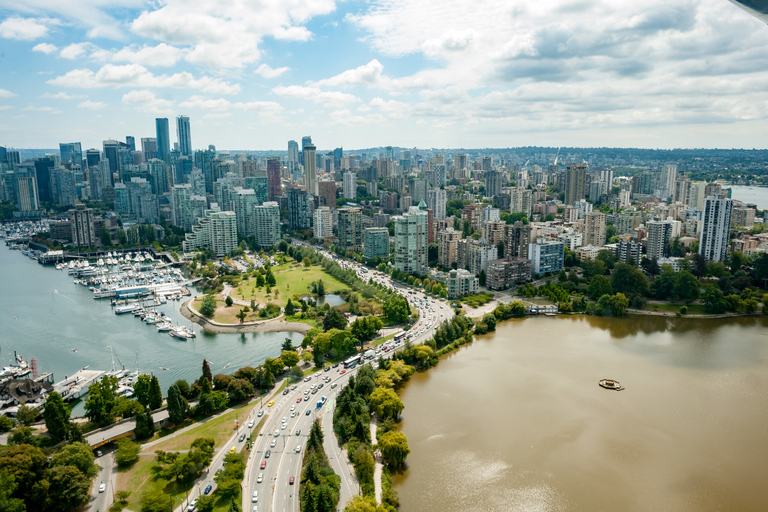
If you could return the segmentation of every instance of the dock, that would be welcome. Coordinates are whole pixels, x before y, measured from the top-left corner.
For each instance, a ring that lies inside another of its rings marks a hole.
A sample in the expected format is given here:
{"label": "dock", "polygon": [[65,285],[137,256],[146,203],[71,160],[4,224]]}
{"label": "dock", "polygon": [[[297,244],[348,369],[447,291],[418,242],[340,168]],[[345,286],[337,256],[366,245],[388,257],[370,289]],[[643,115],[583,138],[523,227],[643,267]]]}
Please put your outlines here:
{"label": "dock", "polygon": [[55,384],[53,389],[60,394],[65,401],[72,401],[85,395],[88,391],[88,387],[94,382],[105,374],[105,371],[97,370],[88,370],[87,367],[78,371],[74,374]]}

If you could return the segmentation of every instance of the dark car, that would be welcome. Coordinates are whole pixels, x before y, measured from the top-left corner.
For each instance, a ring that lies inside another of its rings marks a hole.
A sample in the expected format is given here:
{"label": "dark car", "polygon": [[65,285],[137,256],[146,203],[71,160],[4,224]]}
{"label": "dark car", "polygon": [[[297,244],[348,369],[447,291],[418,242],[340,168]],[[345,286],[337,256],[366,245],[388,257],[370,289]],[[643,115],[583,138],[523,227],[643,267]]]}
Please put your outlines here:
{"label": "dark car", "polygon": [[311,414],[311,410],[308,409],[305,414],[305,415],[309,415]]}
{"label": "dark car", "polygon": [[207,495],[211,492],[212,488],[212,485],[209,484],[205,489],[204,492],[205,495]]}
{"label": "dark car", "polygon": [[271,450],[267,449],[269,450],[266,450],[265,454],[265,458],[269,458],[271,454]]}
{"label": "dark car", "polygon": [[339,363],[335,363],[331,366],[334,368],[338,367],[339,365]]}
{"label": "dark car", "polygon": [[325,367],[323,371],[326,372],[330,371],[330,367]]}

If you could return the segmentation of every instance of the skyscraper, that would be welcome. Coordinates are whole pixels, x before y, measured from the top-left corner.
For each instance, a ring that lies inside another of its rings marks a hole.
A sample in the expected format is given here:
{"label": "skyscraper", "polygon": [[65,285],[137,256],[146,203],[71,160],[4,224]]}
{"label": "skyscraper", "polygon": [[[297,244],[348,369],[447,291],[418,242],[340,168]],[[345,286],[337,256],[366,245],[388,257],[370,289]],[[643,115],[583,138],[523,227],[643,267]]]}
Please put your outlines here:
{"label": "skyscraper", "polygon": [[270,247],[276,245],[279,241],[281,236],[280,229],[280,215],[278,202],[268,201],[260,205],[255,207],[256,232],[255,236],[257,244],[263,247]]}
{"label": "skyscraper", "polygon": [[699,254],[703,255],[707,261],[721,262],[726,260],[729,243],[729,238],[733,208],[733,200],[716,196],[708,196],[704,202],[704,217],[699,248]]}
{"label": "skyscraper", "polygon": [[305,173],[304,180],[307,193],[313,195],[317,195],[316,157],[316,147],[310,142],[304,146],[303,153],[304,165]]}
{"label": "skyscraper", "polygon": [[156,138],[141,138],[141,147],[144,154],[144,162],[148,162],[153,159],[157,157],[157,149],[158,147]]}
{"label": "skyscraper", "polygon": [[288,151],[286,160],[287,166],[289,173],[294,174],[297,172],[298,166],[301,160],[298,149],[298,143],[294,140],[288,140]]}
{"label": "skyscraper", "polygon": [[267,165],[268,195],[268,201],[276,201],[278,197],[282,194],[281,179],[281,165],[279,160],[275,158],[268,160]]}
{"label": "skyscraper", "polygon": [[594,211],[586,216],[583,240],[583,245],[602,246],[605,244],[606,230],[606,216],[603,212]]}
{"label": "skyscraper", "polygon": [[311,226],[313,211],[313,205],[311,197],[305,190],[297,188],[291,188],[287,190],[288,204],[288,219],[290,228],[295,229],[309,229]]}
{"label": "skyscraper", "polygon": [[318,184],[318,194],[319,206],[327,206],[333,210],[336,206],[336,195],[337,187],[335,181],[320,181]]}
{"label": "skyscraper", "polygon": [[170,163],[170,146],[169,123],[167,118],[156,118],[156,129],[157,157],[167,163]]}
{"label": "skyscraper", "polygon": [[677,172],[677,165],[668,164],[662,166],[659,173],[659,189],[658,194],[659,198],[666,201],[670,200],[674,200],[676,190]]}
{"label": "skyscraper", "polygon": [[343,197],[349,199],[356,199],[357,182],[356,181],[356,175],[353,171],[348,171],[343,174]]}
{"label": "skyscraper", "polygon": [[446,216],[447,192],[443,189],[435,187],[428,190],[427,195],[427,204],[429,209],[433,210],[435,219],[444,219]]}
{"label": "skyscraper", "polygon": [[314,224],[313,228],[314,238],[322,242],[324,240],[333,236],[333,231],[332,212],[330,208],[326,206],[321,206],[314,211]]}
{"label": "skyscraper", "polygon": [[585,199],[585,189],[587,169],[587,164],[570,164],[566,166],[566,177],[565,200],[565,205],[572,205],[582,199]]}
{"label": "skyscraper", "polygon": [[395,268],[399,271],[414,275],[423,275],[427,273],[428,223],[428,212],[421,210],[417,207],[411,207],[408,213],[393,218],[395,222]]}
{"label": "skyscraper", "polygon": [[191,134],[189,116],[179,115],[176,120],[177,122],[177,137],[179,145],[179,150],[182,156],[191,156],[192,154]]}
{"label": "skyscraper", "polygon": [[307,146],[312,144],[312,141],[311,136],[305,136],[303,137],[302,138],[302,144],[301,161],[302,165],[306,166],[304,151]]}
{"label": "skyscraper", "polygon": [[129,148],[132,152],[136,150],[135,141],[135,137],[133,136],[126,136],[126,143]]}
{"label": "skyscraper", "polygon": [[72,235],[72,241],[75,246],[79,248],[84,247],[94,247],[98,244],[94,226],[94,214],[93,209],[88,208],[83,204],[77,204],[75,209],[69,210],[68,213],[70,220]]}
{"label": "skyscraper", "polygon": [[98,165],[101,160],[101,152],[94,148],[93,148],[86,151],[86,165],[88,168],[93,167]]}
{"label": "skyscraper", "polygon": [[59,143],[60,149],[61,162],[73,165],[82,165],[82,154],[81,143],[77,142],[71,143]]}
{"label": "skyscraper", "polygon": [[345,250],[350,251],[361,251],[363,244],[362,212],[361,208],[342,208],[338,210],[338,245]]}
{"label": "skyscraper", "polygon": [[[673,224],[669,219],[664,221],[647,221],[646,225],[648,229],[648,235],[646,243],[646,254],[648,259],[654,260],[658,260],[669,256],[670,252],[670,243],[672,238]],[[588,217],[595,214],[591,212]]]}
{"label": "skyscraper", "polygon": [[502,187],[502,180],[501,173],[497,171],[492,170],[485,173],[485,196],[492,197],[496,195],[501,193]]}

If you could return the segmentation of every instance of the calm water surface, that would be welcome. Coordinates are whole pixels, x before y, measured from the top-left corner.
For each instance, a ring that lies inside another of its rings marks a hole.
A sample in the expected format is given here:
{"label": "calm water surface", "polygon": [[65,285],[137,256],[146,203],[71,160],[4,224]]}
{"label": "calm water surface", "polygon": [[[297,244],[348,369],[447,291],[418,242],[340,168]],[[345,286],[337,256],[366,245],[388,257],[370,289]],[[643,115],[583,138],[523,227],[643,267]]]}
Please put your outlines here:
{"label": "calm water surface", "polygon": [[[405,409],[401,427],[411,446],[407,470],[394,478],[404,511],[747,511],[768,509],[768,317],[715,320],[697,320],[633,317],[617,319],[588,317],[538,318],[502,322],[497,331],[446,357],[435,369],[414,375],[402,393]],[[601,389],[597,383],[600,378],[618,378],[626,389],[620,392]]]}
{"label": "calm water surface", "polygon": [[[213,373],[232,373],[242,366],[261,364],[266,357],[276,357],[285,338],[290,337],[297,346],[303,337],[296,333],[207,334],[195,323],[196,338],[180,342],[165,333],[158,333],[155,327],[147,325],[131,315],[114,315],[108,299],[94,300],[86,287],[73,284],[73,277],[52,267],[41,265],[17,251],[12,251],[0,242],[0,365],[6,366],[12,362],[14,350],[28,360],[35,357],[40,372],[53,372],[57,382],[85,366],[95,369],[109,370],[111,365],[110,345],[125,366],[134,370],[137,360],[141,371],[157,375],[164,392],[176,379],[183,378],[191,382],[201,374],[202,359],[209,358]],[[181,302],[170,301],[157,309],[172,317],[176,324],[191,324],[178,311]],[[81,412],[83,408],[76,408],[75,413]],[[161,370],[162,365],[170,369]]]}
{"label": "calm water surface", "polygon": [[768,209],[768,187],[744,186],[732,186],[728,187],[732,190],[732,198],[737,199],[746,203],[753,203],[757,205],[758,209],[763,210]]}

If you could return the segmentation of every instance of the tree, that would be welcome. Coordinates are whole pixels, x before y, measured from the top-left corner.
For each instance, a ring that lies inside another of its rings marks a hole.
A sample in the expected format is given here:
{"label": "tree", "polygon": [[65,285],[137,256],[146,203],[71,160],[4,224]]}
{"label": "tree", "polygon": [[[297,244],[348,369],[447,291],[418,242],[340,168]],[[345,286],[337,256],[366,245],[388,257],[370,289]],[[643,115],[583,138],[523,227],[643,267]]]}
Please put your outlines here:
{"label": "tree", "polygon": [[377,509],[375,498],[368,496],[354,495],[347,503],[342,512],[376,512],[382,508],[381,506]]}
{"label": "tree", "polygon": [[46,510],[43,506],[49,483],[45,478],[45,471],[48,465],[45,454],[37,447],[27,444],[22,444],[17,446],[12,446],[0,452],[0,472],[7,472],[14,477],[17,488],[13,494],[13,498],[18,498],[25,502],[29,510]]}
{"label": "tree", "polygon": [[294,309],[293,301],[289,298],[286,304],[284,312],[285,312],[285,316],[293,316],[295,312],[295,307]]}
{"label": "tree", "polygon": [[3,415],[1,416],[0,417],[0,432],[7,432],[14,428],[14,421],[8,416]]}
{"label": "tree", "polygon": [[287,240],[281,239],[279,243],[278,244],[278,249],[279,251],[284,253],[287,252],[288,248],[288,245],[286,241]]}
{"label": "tree", "polygon": [[328,331],[331,329],[345,329],[347,325],[347,321],[345,317],[337,310],[334,308],[330,308],[326,314],[323,320],[323,327],[324,331]]}
{"label": "tree", "polygon": [[190,386],[188,382],[184,379],[178,379],[174,384],[179,390],[181,394],[184,398],[189,398],[192,396]]}
{"label": "tree", "polygon": [[587,295],[594,300],[598,300],[602,296],[606,294],[611,295],[613,294],[613,288],[609,279],[601,275],[593,277],[587,289]]}
{"label": "tree", "polygon": [[649,293],[649,283],[647,279],[639,269],[623,263],[617,263],[611,275],[611,282],[614,292],[618,293],[622,293],[626,295],[633,294],[639,294],[646,297]]}
{"label": "tree", "polygon": [[241,401],[254,395],[254,387],[247,379],[232,379],[227,388],[227,393],[236,401]]}
{"label": "tree", "polygon": [[718,314],[725,313],[728,309],[728,303],[724,298],[722,291],[711,285],[707,285],[701,299],[707,312],[713,314]]}
{"label": "tree", "polygon": [[311,261],[309,257],[304,257],[303,262],[303,264],[305,268],[309,268],[311,265]]}
{"label": "tree", "polygon": [[241,309],[236,315],[236,318],[238,318],[241,324],[245,321],[244,320],[247,316],[246,310],[245,309]]}
{"label": "tree", "polygon": [[691,271],[696,277],[700,278],[706,276],[706,260],[704,256],[695,252],[691,257],[691,261],[692,265],[691,267]]}
{"label": "tree", "polygon": [[407,300],[398,294],[393,294],[385,303],[383,306],[383,310],[386,318],[394,323],[403,323],[407,321],[411,312]]}
{"label": "tree", "polygon": [[296,351],[290,350],[283,350],[280,357],[284,365],[288,367],[293,367],[297,365],[300,359],[299,355]]}
{"label": "tree", "polygon": [[159,489],[150,489],[145,492],[141,499],[141,512],[172,512],[173,508],[171,501],[166,494]]}
{"label": "tree", "polygon": [[394,418],[398,418],[404,407],[403,403],[393,389],[382,387],[378,387],[370,394],[369,401],[380,419]]}
{"label": "tree", "polygon": [[485,286],[486,282],[486,274],[484,270],[481,270],[481,271],[478,278],[479,280],[479,285],[481,286]]}
{"label": "tree", "polygon": [[263,365],[266,371],[270,373],[271,375],[276,376],[282,373],[284,364],[281,358],[266,358]]}
{"label": "tree", "polygon": [[200,313],[204,316],[210,318],[213,316],[217,307],[217,302],[213,295],[206,295],[203,299],[201,303],[200,309]]}
{"label": "tree", "polygon": [[407,456],[410,452],[407,437],[401,432],[393,430],[377,437],[378,445],[381,450],[383,457],[388,461],[388,465],[393,468],[400,466],[404,463]]}
{"label": "tree", "polygon": [[114,419],[114,409],[117,399],[117,389],[118,379],[114,376],[105,377],[89,386],[89,393],[85,403],[85,411],[88,418],[102,428],[112,423]]}
{"label": "tree", "polygon": [[233,301],[232,297],[228,295],[225,300],[225,303],[227,307],[231,307],[233,305]]}
{"label": "tree", "polygon": [[90,479],[73,466],[59,466],[50,468],[47,472],[46,477],[49,484],[46,503],[46,509],[55,512],[68,512],[87,502],[89,498]]}
{"label": "tree", "polygon": [[69,431],[69,420],[70,412],[59,393],[52,391],[46,400],[43,414],[48,432],[51,437],[55,442],[59,442],[67,438]]}
{"label": "tree", "polygon": [[18,487],[14,475],[7,471],[0,471],[0,509],[4,512],[25,512],[26,508],[23,500],[12,497]]}
{"label": "tree", "polygon": [[117,449],[115,453],[115,460],[119,468],[129,468],[139,460],[139,454],[141,450],[141,445],[132,441],[128,438],[122,438],[117,440]]}
{"label": "tree", "polygon": [[145,408],[143,412],[138,412],[135,416],[135,422],[136,422],[134,431],[136,439],[148,439],[154,434],[155,428],[151,412],[149,408]]}
{"label": "tree", "polygon": [[108,247],[112,245],[111,235],[110,235],[109,231],[106,227],[102,225],[100,232],[100,237],[101,243],[104,247]]}
{"label": "tree", "polygon": [[256,287],[259,288],[263,287],[265,284],[265,280],[262,274],[258,273],[256,275]]}
{"label": "tree", "polygon": [[75,442],[65,446],[58,452],[52,456],[48,466],[52,467],[69,466],[75,467],[82,474],[89,478],[93,478],[98,474],[99,468],[95,462],[95,458],[91,449],[88,445],[79,442]]}
{"label": "tree", "polygon": [[219,390],[226,390],[233,378],[231,375],[223,374],[216,374],[213,378],[213,383],[214,389]]}
{"label": "tree", "polygon": [[623,316],[626,312],[627,307],[629,306],[629,302],[625,295],[621,293],[617,293],[612,296],[610,302],[610,306],[615,316]]}
{"label": "tree", "polygon": [[140,374],[133,386],[134,392],[134,397],[138,403],[144,407],[148,407],[150,403],[151,376],[146,374]]}
{"label": "tree", "polygon": [[768,279],[768,253],[760,253],[753,259],[752,264],[753,268],[755,272],[755,279],[762,282],[764,288]]}
{"label": "tree", "polygon": [[23,404],[18,407],[16,417],[16,421],[19,425],[24,426],[28,426],[32,425],[35,421],[38,415],[37,410],[24,404]]}
{"label": "tree", "polygon": [[152,376],[150,384],[149,403],[149,408],[153,410],[157,409],[161,407],[163,402],[162,392],[160,387],[159,382],[156,376]]}
{"label": "tree", "polygon": [[172,423],[177,424],[181,423],[186,417],[186,413],[188,405],[177,385],[175,384],[169,387],[168,392],[167,402],[169,417]]}
{"label": "tree", "polygon": [[206,378],[207,379],[209,384],[213,381],[213,377],[207,359],[204,359],[202,367],[202,376]]}
{"label": "tree", "polygon": [[293,342],[291,338],[286,337],[283,342],[281,346],[281,350],[284,351],[290,351],[294,350]]}
{"label": "tree", "polygon": [[673,295],[674,295],[687,303],[689,303],[697,299],[700,293],[701,285],[699,281],[694,275],[687,271],[681,270],[677,275],[673,290]]}
{"label": "tree", "polygon": [[658,275],[660,271],[660,268],[656,259],[654,258],[648,258],[647,256],[643,256],[640,263],[643,270],[647,273],[652,276]]}

